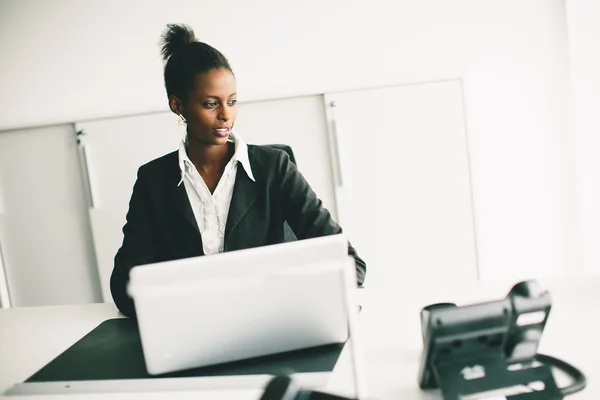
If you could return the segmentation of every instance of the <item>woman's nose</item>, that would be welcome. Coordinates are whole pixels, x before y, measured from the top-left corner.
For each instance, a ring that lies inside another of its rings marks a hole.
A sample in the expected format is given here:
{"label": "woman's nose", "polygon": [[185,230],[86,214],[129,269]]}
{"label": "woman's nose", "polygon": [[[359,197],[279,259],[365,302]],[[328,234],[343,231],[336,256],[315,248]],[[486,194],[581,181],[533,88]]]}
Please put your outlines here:
{"label": "woman's nose", "polygon": [[227,121],[231,119],[231,113],[228,106],[226,105],[222,107],[218,117],[222,121]]}

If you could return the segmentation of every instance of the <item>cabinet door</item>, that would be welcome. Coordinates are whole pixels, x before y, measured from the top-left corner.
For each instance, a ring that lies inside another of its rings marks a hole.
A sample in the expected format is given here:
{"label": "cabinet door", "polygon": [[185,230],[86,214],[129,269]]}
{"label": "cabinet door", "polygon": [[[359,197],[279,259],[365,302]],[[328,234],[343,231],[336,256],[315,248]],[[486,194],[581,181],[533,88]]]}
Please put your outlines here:
{"label": "cabinet door", "polygon": [[176,117],[172,112],[160,113],[107,119],[77,123],[76,128],[80,135],[80,153],[84,174],[87,179],[88,194],[90,202],[89,215],[103,298],[103,302],[113,302],[110,290],[110,277],[114,264],[114,258],[123,240],[122,229],[125,223],[129,202],[139,167],[149,161],[177,149],[183,134],[183,128],[178,126]]}
{"label": "cabinet door", "polygon": [[477,280],[477,260],[468,150],[461,82],[457,80],[417,84],[326,94],[325,100],[332,147],[337,147],[336,174],[336,192],[340,221],[350,240],[364,258],[368,267],[366,286],[394,285],[401,281],[425,284],[428,280],[467,281]]}
{"label": "cabinet door", "polygon": [[[178,126],[176,116],[170,112],[83,122],[75,124],[79,132],[83,130],[81,154],[89,181],[90,219],[104,302],[112,302],[109,283],[114,263],[114,257],[123,240],[122,231],[137,170],[143,164],[157,157],[177,149],[184,134],[184,127]],[[322,96],[309,96],[300,98],[248,103],[241,103],[235,129],[249,144],[273,144],[277,143],[290,145],[294,151],[299,168],[327,207],[335,214],[335,205],[327,144],[327,131]]]}
{"label": "cabinet door", "polygon": [[[93,248],[89,233],[85,193],[82,186],[82,178],[78,163],[76,139],[73,124],[0,132],[0,264],[4,265],[7,285],[0,294],[3,306],[10,302],[15,307],[92,303],[101,300]],[[4,286],[0,273],[0,287]]]}

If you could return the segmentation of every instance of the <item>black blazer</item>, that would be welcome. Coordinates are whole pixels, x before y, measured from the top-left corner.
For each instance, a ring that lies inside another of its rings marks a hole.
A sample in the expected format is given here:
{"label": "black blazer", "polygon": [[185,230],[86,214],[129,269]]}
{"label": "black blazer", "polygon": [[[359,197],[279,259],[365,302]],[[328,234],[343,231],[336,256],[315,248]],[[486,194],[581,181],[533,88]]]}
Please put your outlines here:
{"label": "black blazer", "polygon": [[[238,250],[284,242],[283,222],[287,221],[299,240],[303,239],[341,233],[342,229],[333,219],[285,151],[265,146],[248,145],[248,154],[255,182],[250,179],[243,168],[238,168],[233,194],[225,228],[224,251]],[[110,283],[112,295],[116,305],[122,313],[128,316],[135,316],[134,303],[125,291],[130,271],[133,266],[204,255],[201,237],[183,182],[178,186],[181,176],[177,150],[148,163],[139,168],[123,230],[124,236],[123,243],[116,255]],[[348,253],[355,258],[358,285],[363,285],[366,272],[366,264],[358,255],[355,249],[348,242]]]}

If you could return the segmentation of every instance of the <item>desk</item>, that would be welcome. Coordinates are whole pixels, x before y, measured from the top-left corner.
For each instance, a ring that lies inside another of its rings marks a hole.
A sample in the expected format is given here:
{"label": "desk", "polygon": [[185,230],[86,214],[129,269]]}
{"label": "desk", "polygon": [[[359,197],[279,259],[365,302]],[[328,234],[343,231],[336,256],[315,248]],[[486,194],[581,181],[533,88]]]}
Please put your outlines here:
{"label": "desk", "polygon": [[[382,288],[377,290],[370,288],[359,291],[359,300],[363,308],[359,317],[357,334],[369,399],[395,399],[418,400],[440,398],[438,391],[422,392],[417,386],[417,375],[421,346],[419,311],[424,305],[450,300],[461,304],[503,298],[508,292],[514,282],[495,282],[461,285],[430,284],[421,288],[409,287]],[[24,380],[103,321],[118,316],[117,310],[110,304],[40,307],[0,310],[0,393]],[[588,386],[584,391],[567,398],[596,400],[600,398],[600,370],[597,360],[600,356],[600,277],[580,279],[542,280],[542,284],[550,290],[553,297],[553,308],[540,347],[540,351],[566,360],[581,369],[588,376]],[[329,381],[328,388],[338,393],[349,391],[350,373],[347,369],[350,354],[347,346],[340,359]],[[110,398],[129,399],[198,398],[198,393],[182,392],[120,394]],[[213,393],[209,398],[242,398],[239,393]],[[74,396],[68,398],[94,399],[107,398],[104,394]],[[35,400],[53,398],[46,396],[26,396],[17,398],[23,400]],[[559,375],[559,386],[569,382]],[[256,398],[256,393],[248,392],[248,398]]]}

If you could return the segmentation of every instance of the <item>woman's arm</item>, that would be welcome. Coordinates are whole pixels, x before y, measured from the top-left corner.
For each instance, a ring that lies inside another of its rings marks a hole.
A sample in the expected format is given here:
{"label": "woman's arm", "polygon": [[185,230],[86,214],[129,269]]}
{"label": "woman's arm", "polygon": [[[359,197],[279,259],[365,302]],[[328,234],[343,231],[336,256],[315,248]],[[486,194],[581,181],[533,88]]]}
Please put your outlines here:
{"label": "woman's arm", "polygon": [[[280,198],[284,217],[298,238],[303,239],[329,235],[342,233],[342,229],[332,218],[328,210],[324,208],[321,201],[291,160],[286,152],[280,151],[278,166],[281,179],[280,186]],[[348,246],[348,254],[355,258],[357,282],[360,287],[363,283],[366,273],[366,265],[349,241]]]}
{"label": "woman's arm", "polygon": [[149,206],[151,201],[147,188],[142,169],[140,169],[133,190],[123,231],[124,236],[122,245],[115,257],[110,283],[111,293],[117,307],[125,316],[135,317],[135,310],[133,301],[127,293],[127,285],[129,281],[129,272],[135,266],[154,262],[157,250],[156,233]]}

